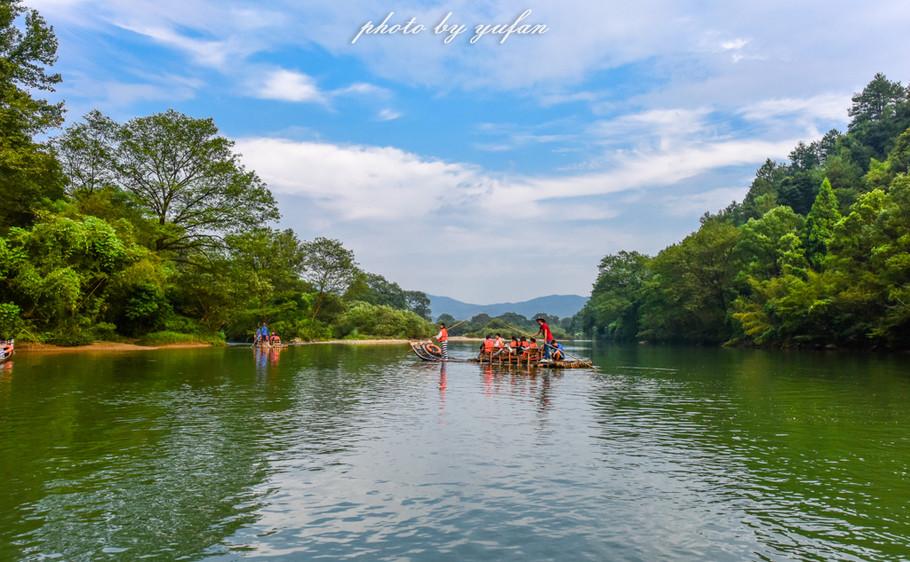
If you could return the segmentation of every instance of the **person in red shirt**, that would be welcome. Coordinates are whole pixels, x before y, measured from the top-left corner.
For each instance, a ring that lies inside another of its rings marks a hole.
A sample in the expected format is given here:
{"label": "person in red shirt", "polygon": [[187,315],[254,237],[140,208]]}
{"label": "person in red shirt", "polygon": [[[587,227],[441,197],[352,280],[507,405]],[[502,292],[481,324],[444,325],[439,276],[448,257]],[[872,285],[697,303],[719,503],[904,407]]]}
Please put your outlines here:
{"label": "person in red shirt", "polygon": [[442,351],[442,360],[448,360],[447,349],[447,345],[448,335],[446,327],[444,323],[439,323],[440,329],[439,333],[434,337],[440,344]]}
{"label": "person in red shirt", "polygon": [[554,339],[551,331],[546,321],[542,318],[537,318],[536,320],[539,326],[538,335],[543,335],[544,341],[544,357],[548,359],[550,354],[549,353],[550,348],[549,343]]}

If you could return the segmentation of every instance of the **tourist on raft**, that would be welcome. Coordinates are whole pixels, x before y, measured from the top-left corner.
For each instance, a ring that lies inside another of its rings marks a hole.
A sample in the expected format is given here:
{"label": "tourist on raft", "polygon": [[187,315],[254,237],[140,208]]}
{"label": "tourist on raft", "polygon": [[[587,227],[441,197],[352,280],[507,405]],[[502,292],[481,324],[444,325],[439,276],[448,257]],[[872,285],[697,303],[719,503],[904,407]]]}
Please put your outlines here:
{"label": "tourist on raft", "polygon": [[554,339],[550,341],[549,347],[552,349],[551,358],[556,361],[561,361],[565,359],[566,355],[565,348],[559,343]]}
{"label": "tourist on raft", "polygon": [[495,341],[492,335],[488,334],[482,343],[480,348],[481,353],[488,354],[492,354],[495,349]]}
{"label": "tourist on raft", "polygon": [[254,338],[254,345],[258,345],[264,343],[269,343],[269,339],[270,335],[269,328],[265,322],[261,322],[257,329],[256,334]]}
{"label": "tourist on raft", "polygon": [[548,344],[554,340],[553,336],[549,326],[546,321],[542,318],[537,318],[536,320],[539,326],[539,329],[536,335],[542,335],[544,339],[544,358],[549,358],[550,349]]}
{"label": "tourist on raft", "polygon": [[438,333],[435,338],[439,343],[441,348],[442,356],[443,360],[448,360],[447,347],[448,334],[445,323],[440,323],[439,325],[440,329]]}
{"label": "tourist on raft", "polygon": [[505,343],[503,338],[502,338],[501,334],[497,333],[495,339],[495,346],[497,349],[501,349],[505,347]]}
{"label": "tourist on raft", "polygon": [[510,354],[516,354],[520,352],[520,346],[519,342],[518,337],[513,335],[511,338],[511,341],[509,345],[509,350]]}
{"label": "tourist on raft", "polygon": [[280,346],[281,344],[281,340],[280,336],[276,333],[272,333],[272,334],[269,339],[269,344],[274,345]]}

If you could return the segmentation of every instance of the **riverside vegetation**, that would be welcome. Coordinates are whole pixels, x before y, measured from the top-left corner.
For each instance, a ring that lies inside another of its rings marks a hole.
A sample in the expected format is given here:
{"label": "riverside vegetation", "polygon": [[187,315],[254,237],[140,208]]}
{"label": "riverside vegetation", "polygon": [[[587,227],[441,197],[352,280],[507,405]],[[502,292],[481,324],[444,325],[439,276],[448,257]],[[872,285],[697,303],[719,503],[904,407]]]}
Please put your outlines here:
{"label": "riverside vegetation", "polygon": [[247,337],[258,321],[266,318],[281,336],[308,339],[369,336],[410,337],[431,335],[429,300],[422,292],[407,291],[382,276],[361,271],[352,252],[336,240],[321,237],[301,242],[293,231],[270,227],[280,216],[273,195],[253,171],[244,169],[229,140],[220,135],[213,121],[170,111],[118,123],[95,110],[51,140],[41,140],[64,124],[64,103],[51,103],[35,94],[52,91],[62,78],[50,70],[56,59],[57,43],[53,30],[38,13],[13,0],[0,5],[0,314],[0,337],[64,344],[80,344],[99,339],[135,338],[151,344]]}
{"label": "riverside vegetation", "polygon": [[575,321],[587,331],[612,339],[797,346],[857,346],[907,349],[910,345],[910,89],[879,74],[853,100],[846,134],[833,129],[816,142],[797,144],[786,163],[767,162],[760,167],[742,203],[735,203],[716,214],[705,214],[697,231],[651,258],[630,250],[603,257],[590,300]]}

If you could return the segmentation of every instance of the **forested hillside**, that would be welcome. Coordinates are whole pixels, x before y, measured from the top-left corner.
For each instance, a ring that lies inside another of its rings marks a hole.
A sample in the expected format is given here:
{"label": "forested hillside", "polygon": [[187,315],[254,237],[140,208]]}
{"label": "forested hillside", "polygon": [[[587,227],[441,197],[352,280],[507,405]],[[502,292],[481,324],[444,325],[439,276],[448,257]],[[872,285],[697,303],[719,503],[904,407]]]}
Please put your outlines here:
{"label": "forested hillside", "polygon": [[767,162],[760,167],[744,200],[716,214],[705,214],[697,231],[653,257],[626,251],[603,257],[589,303],[576,319],[589,332],[619,340],[638,340],[789,345],[836,345],[908,348],[910,340],[910,89],[879,74],[851,102],[847,132],[832,130],[816,141],[795,146],[787,162]]}
{"label": "forested hillside", "polygon": [[273,228],[280,214],[273,196],[255,172],[244,168],[230,140],[220,135],[214,122],[169,111],[118,123],[95,110],[63,132],[64,106],[41,98],[63,79],[50,70],[56,59],[57,43],[52,29],[38,13],[15,1],[0,4],[0,337],[66,344],[129,337],[151,342],[166,342],[249,337],[259,321],[267,321],[283,336],[309,339],[360,336],[413,336],[430,334],[429,300],[423,293],[407,291],[378,275],[361,272],[353,254],[338,241],[324,238],[301,242],[293,231]]}

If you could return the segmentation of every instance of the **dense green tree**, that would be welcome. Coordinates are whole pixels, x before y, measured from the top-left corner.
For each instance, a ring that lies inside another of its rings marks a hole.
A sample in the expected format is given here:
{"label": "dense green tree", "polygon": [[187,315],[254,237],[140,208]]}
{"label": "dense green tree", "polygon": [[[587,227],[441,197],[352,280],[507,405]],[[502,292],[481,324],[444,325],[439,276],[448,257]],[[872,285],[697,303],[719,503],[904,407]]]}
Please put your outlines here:
{"label": "dense green tree", "polygon": [[53,140],[53,145],[67,179],[67,192],[72,195],[84,195],[107,187],[116,186],[118,182],[114,167],[115,162],[114,151],[116,150],[119,125],[96,109],[85,115],[82,122],[74,124],[61,136]]}
{"label": "dense green tree", "polygon": [[15,303],[0,303],[0,339],[7,340],[16,338],[22,331],[24,324],[21,318],[21,310]]}
{"label": "dense green tree", "polygon": [[279,217],[273,196],[255,173],[245,169],[233,149],[233,142],[220,135],[212,119],[196,119],[169,109],[163,113],[132,119],[122,126],[95,112],[88,114],[83,123],[70,127],[57,143],[61,148],[74,189],[91,190],[110,181],[133,196],[147,215],[158,227],[154,242],[154,250],[185,250],[216,245],[221,235],[260,226]]}
{"label": "dense green tree", "polygon": [[431,310],[430,306],[431,302],[427,294],[421,291],[406,291],[405,296],[407,309],[418,315],[418,316],[427,320],[431,320]]}
{"label": "dense green tree", "polygon": [[728,306],[735,296],[733,282],[737,274],[734,253],[740,231],[732,225],[719,221],[708,221],[696,232],[682,241],[660,252],[651,262],[652,275],[649,279],[642,307],[640,336],[647,339],[688,341],[695,342],[721,342],[730,337],[731,329],[728,320]]}
{"label": "dense green tree", "polygon": [[30,223],[39,209],[63,195],[63,177],[56,159],[47,147],[34,141],[34,137],[63,122],[63,106],[33,96],[34,92],[51,91],[61,80],[61,76],[48,70],[56,61],[57,41],[52,29],[36,11],[26,9],[19,0],[10,0],[0,3],[0,200],[4,201],[0,209],[0,233],[12,226],[23,226]]}
{"label": "dense green tree", "polygon": [[85,217],[79,220],[53,215],[43,215],[31,228],[12,228],[4,244],[7,257],[4,294],[11,295],[22,309],[22,317],[38,328],[54,332],[53,338],[62,341],[75,340],[91,340],[91,326],[103,318],[107,304],[105,294],[112,277],[126,265],[141,255],[141,251],[120,238],[109,224],[95,217]]}
{"label": "dense green tree", "polygon": [[317,295],[312,311],[312,318],[316,318],[329,295],[338,295],[343,294],[354,280],[358,270],[353,252],[345,248],[340,241],[323,237],[318,237],[312,241],[303,243],[304,262],[303,277],[313,285]]}
{"label": "dense green tree", "polygon": [[899,133],[910,127],[910,91],[899,82],[889,80],[879,72],[861,92],[853,96],[849,114],[852,119],[848,129],[856,142],[852,145],[856,158],[867,165],[870,158],[882,158],[890,149]]}
{"label": "dense green tree", "polygon": [[748,192],[744,199],[740,210],[734,213],[737,217],[737,223],[741,223],[751,218],[759,218],[772,208],[778,205],[778,193],[781,182],[786,172],[785,168],[781,167],[771,160],[766,160],[764,164],[759,168]]}
{"label": "dense green tree", "polygon": [[340,315],[336,323],[336,337],[358,337],[364,334],[383,337],[412,338],[428,337],[435,332],[431,323],[413,312],[382,305],[373,305],[362,301],[354,304]]}
{"label": "dense green tree", "polygon": [[346,297],[352,300],[358,300],[372,304],[389,306],[400,309],[408,308],[406,292],[397,283],[389,281],[381,275],[357,270],[347,290]]}
{"label": "dense green tree", "polygon": [[436,318],[437,323],[444,323],[448,326],[452,324],[456,323],[457,319],[448,313],[444,313],[440,315]]}
{"label": "dense green tree", "polygon": [[828,245],[833,238],[835,225],[840,221],[839,203],[829,181],[825,177],[817,196],[806,218],[805,231],[805,243],[806,255],[810,263],[816,268],[820,267],[823,260],[827,253]]}
{"label": "dense green tree", "polygon": [[639,331],[638,320],[643,288],[650,275],[648,264],[649,258],[637,252],[622,251],[604,257],[598,267],[598,275],[593,288],[592,295],[581,315],[584,327],[600,336],[607,335],[618,340],[628,340],[636,337]]}
{"label": "dense green tree", "polygon": [[[765,213],[761,218],[751,219],[741,227],[740,236],[735,249],[735,255],[738,263],[743,264],[741,270],[745,274],[762,279],[772,277],[782,273],[785,261],[785,256],[788,252],[801,251],[799,246],[795,247],[789,236],[801,233],[805,220],[788,206],[778,206]],[[788,257],[792,264],[793,256]]]}

